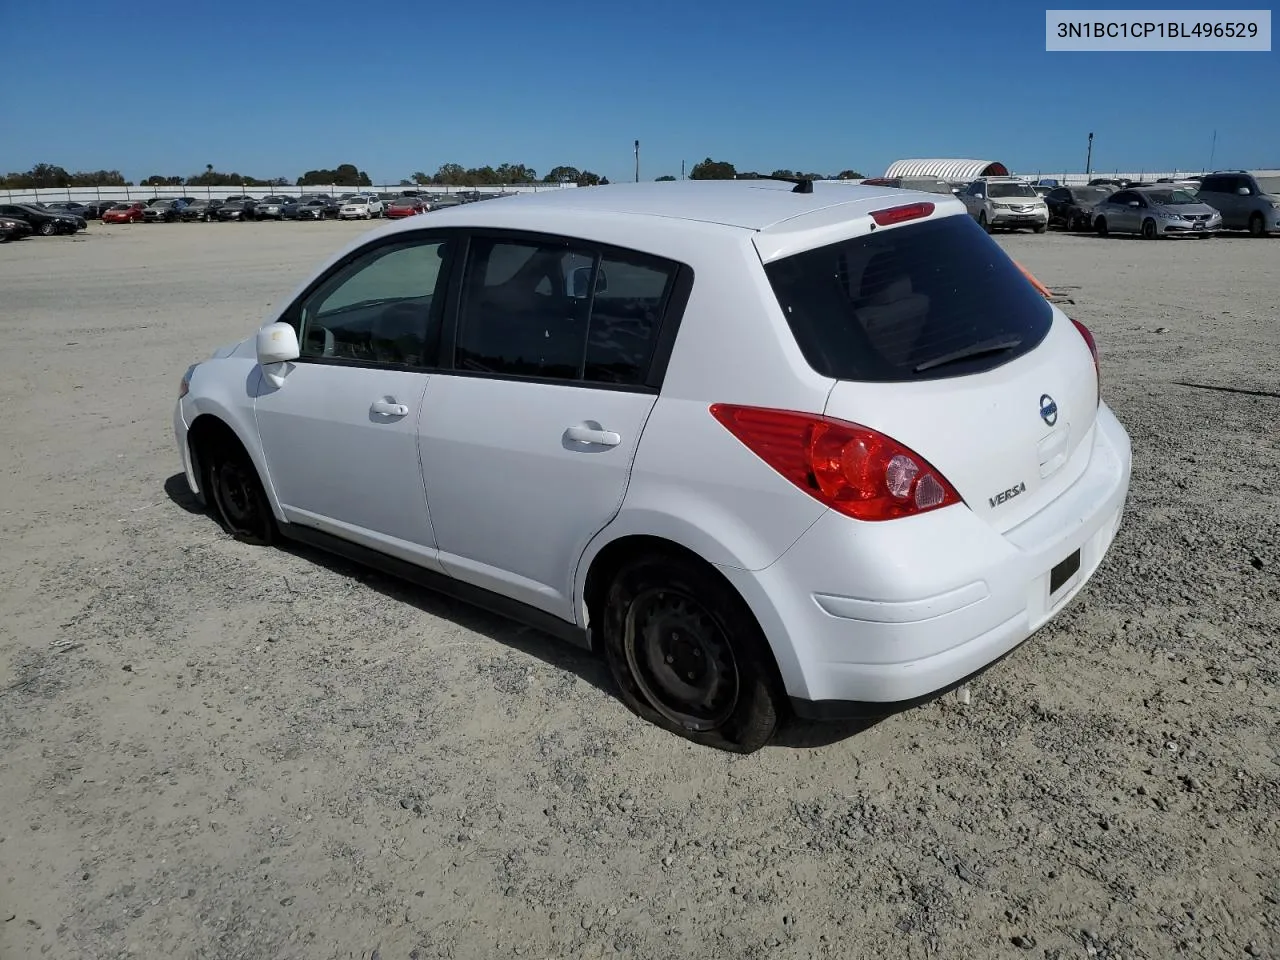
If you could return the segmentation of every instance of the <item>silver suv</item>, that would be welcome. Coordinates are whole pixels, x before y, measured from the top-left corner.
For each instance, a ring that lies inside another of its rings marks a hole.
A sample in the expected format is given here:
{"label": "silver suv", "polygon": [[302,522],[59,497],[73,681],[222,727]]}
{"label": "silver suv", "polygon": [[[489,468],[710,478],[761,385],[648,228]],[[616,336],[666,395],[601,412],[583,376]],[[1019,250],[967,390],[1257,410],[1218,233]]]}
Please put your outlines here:
{"label": "silver suv", "polygon": [[1199,199],[1220,211],[1226,229],[1247,229],[1252,236],[1264,236],[1273,231],[1280,231],[1280,176],[1261,177],[1245,171],[1218,171],[1202,178],[1198,192]]}
{"label": "silver suv", "polygon": [[1030,228],[1037,233],[1043,233],[1047,228],[1049,214],[1046,202],[1028,183],[1011,178],[993,178],[980,178],[971,184],[959,196],[969,212],[987,232],[1000,228],[1007,229]]}

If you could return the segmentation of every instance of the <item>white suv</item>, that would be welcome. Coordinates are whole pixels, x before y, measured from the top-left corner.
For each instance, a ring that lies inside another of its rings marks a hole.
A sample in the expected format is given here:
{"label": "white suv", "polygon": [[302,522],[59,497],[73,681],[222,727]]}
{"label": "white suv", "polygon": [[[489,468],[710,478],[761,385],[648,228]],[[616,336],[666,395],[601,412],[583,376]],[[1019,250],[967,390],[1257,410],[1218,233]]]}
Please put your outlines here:
{"label": "white suv", "polygon": [[186,371],[173,423],[188,482],[232,535],[248,543],[301,539],[472,600],[603,653],[631,710],[694,741],[740,752],[762,747],[788,711],[809,718],[880,715],[953,686],[1012,650],[1063,608],[1098,567],[1120,524],[1130,477],[1130,438],[1101,398],[1092,336],[1045,299],[954,198],[885,188],[761,181],[689,181],[550,192],[463,206],[389,225],[363,236],[324,265],[258,333]]}
{"label": "white suv", "polygon": [[1047,229],[1049,213],[1046,201],[1031,185],[1015,179],[990,177],[975,180],[959,195],[970,213],[985,230],[1030,228],[1037,233],[1043,233]]}
{"label": "white suv", "polygon": [[370,219],[384,216],[384,205],[378,197],[370,195],[355,195],[342,202],[338,209],[337,218],[341,220],[348,219]]}

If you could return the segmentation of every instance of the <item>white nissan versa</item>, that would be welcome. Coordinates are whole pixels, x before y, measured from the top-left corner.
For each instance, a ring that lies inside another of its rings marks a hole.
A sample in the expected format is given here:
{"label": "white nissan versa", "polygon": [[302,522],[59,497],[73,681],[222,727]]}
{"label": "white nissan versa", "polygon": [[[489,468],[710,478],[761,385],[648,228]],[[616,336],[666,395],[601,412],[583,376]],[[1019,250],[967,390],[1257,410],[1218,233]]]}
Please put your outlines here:
{"label": "white nissan versa", "polygon": [[330,259],[257,334],[188,369],[173,422],[188,482],[230,533],[246,543],[303,540],[496,609],[603,653],[629,707],[642,717],[697,742],[740,752],[762,747],[788,711],[810,718],[881,715],[955,685],[1015,648],[1065,606],[1098,567],[1120,524],[1130,477],[1130,439],[1101,397],[1092,335],[1049,303],[955,198],[885,188],[756,180],[619,185],[552,192],[454,208],[375,229]]}

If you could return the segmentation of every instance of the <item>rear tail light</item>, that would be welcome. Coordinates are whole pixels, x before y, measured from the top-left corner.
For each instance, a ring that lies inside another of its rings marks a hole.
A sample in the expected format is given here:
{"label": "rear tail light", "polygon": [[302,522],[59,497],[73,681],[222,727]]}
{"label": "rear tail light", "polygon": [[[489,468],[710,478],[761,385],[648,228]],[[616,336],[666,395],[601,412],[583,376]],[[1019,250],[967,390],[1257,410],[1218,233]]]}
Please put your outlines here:
{"label": "rear tail light", "polygon": [[1087,327],[1079,321],[1072,319],[1072,322],[1085,341],[1091,353],[1095,369],[1098,389],[1098,402],[1100,406],[1101,392],[1101,380],[1099,358],[1095,340],[1093,336]]}
{"label": "rear tail light", "polygon": [[923,458],[896,441],[868,427],[824,416],[790,411],[714,403],[709,412],[755,454],[792,483],[826,506],[859,520],[880,521],[909,516],[964,502],[949,482]]}

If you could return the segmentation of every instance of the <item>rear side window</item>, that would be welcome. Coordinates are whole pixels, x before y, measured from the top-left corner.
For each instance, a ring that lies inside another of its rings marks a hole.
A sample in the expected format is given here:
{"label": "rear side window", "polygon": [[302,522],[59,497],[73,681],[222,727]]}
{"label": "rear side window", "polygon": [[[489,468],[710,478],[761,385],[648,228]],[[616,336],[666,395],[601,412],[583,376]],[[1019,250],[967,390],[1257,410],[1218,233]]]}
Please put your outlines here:
{"label": "rear side window", "polygon": [[818,373],[835,379],[874,382],[931,380],[986,371],[1024,355],[1040,343],[1052,325],[1052,309],[998,245],[971,217],[955,215],[881,231],[811,250],[767,264],[766,272],[781,308],[807,361]]}

